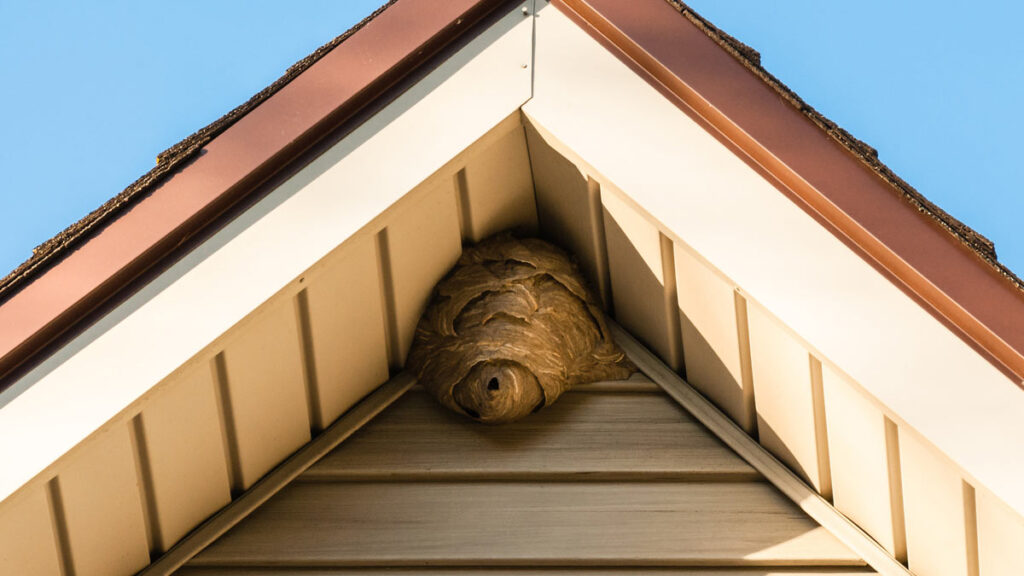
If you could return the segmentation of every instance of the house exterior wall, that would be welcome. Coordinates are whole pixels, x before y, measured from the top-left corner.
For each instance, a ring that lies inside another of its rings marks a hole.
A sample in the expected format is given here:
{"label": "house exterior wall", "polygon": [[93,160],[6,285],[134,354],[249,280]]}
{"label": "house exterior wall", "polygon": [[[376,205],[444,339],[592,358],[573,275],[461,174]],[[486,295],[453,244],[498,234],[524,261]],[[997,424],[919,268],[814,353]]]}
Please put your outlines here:
{"label": "house exterior wall", "polygon": [[246,569],[277,576],[315,565],[324,571],[399,568],[416,573],[454,569],[476,571],[515,567],[527,574],[629,567],[630,573],[664,572],[666,565],[743,572],[764,564],[789,574],[871,574],[860,559],[804,514],[641,373],[627,380],[578,386],[532,417],[503,426],[483,426],[446,410],[418,385],[349,440],[321,459],[266,504],[192,560],[178,575],[189,576]]}

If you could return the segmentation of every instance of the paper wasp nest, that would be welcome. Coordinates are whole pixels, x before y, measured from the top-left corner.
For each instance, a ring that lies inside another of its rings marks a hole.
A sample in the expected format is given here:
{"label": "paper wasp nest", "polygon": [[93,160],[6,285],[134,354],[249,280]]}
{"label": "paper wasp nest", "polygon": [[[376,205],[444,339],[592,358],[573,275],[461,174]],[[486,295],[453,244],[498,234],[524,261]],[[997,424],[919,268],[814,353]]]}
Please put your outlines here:
{"label": "paper wasp nest", "polygon": [[576,266],[563,251],[539,239],[518,239],[504,233],[465,249],[456,266],[436,287],[431,302],[419,322],[408,358],[408,368],[418,376],[420,383],[448,408],[484,423],[513,422],[553,402],[573,385],[595,381],[627,378],[635,369],[611,338],[600,307],[587,288]]}

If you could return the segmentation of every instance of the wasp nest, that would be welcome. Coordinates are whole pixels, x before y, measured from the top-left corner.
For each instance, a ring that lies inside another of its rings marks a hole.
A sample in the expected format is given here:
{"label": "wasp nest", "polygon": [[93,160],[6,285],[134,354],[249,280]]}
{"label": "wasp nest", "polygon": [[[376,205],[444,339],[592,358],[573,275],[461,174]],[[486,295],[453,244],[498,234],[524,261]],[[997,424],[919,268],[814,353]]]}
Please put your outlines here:
{"label": "wasp nest", "polygon": [[539,239],[518,239],[504,233],[465,249],[456,266],[435,288],[433,299],[418,324],[407,365],[418,376],[420,383],[448,408],[484,423],[501,423],[515,421],[550,404],[573,385],[601,380],[627,378],[635,369],[611,338],[600,306],[590,292],[575,265],[563,251]]}

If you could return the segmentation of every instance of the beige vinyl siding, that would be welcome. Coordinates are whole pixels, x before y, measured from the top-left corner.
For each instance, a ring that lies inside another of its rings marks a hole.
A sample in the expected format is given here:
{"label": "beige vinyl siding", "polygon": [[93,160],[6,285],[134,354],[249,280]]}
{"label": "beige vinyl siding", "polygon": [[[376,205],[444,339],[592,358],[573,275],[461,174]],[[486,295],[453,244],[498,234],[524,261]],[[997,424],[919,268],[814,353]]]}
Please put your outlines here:
{"label": "beige vinyl siding", "polygon": [[674,249],[677,294],[687,381],[708,397],[734,420],[749,432],[754,430],[753,392],[750,388],[749,343],[741,337],[740,323],[746,321],[745,302],[736,293],[735,287],[703,263],[688,249],[678,246]]}
{"label": "beige vinyl siding", "polygon": [[977,494],[977,511],[980,573],[984,576],[1018,576],[1024,573],[1024,521],[1004,504],[991,495],[979,490]]}
{"label": "beige vinyl siding", "polygon": [[966,506],[964,482],[956,469],[937,451],[915,435],[901,433],[899,442],[901,457],[903,496],[906,524],[909,567],[917,576],[976,576],[977,558],[969,555],[969,522],[975,521],[965,517]]}
{"label": "beige vinyl siding", "polygon": [[256,316],[247,328],[239,333],[214,360],[226,413],[233,471],[233,490],[243,490],[248,488],[275,465],[310,439],[310,431],[303,363],[296,314],[291,302],[280,301]]}
{"label": "beige vinyl siding", "polygon": [[890,478],[897,472],[891,469],[890,462],[899,456],[887,430],[894,428],[880,408],[869,400],[843,376],[827,365],[823,370],[823,380],[828,429],[830,465],[834,502],[835,506],[865,529],[894,556],[906,561],[906,539],[903,527],[902,493],[890,490]]}
{"label": "beige vinyl siding", "polygon": [[220,415],[212,367],[200,363],[171,381],[149,402],[137,418],[136,430],[141,430],[140,445],[145,447],[144,465],[149,469],[148,479],[154,552],[163,552],[208,516],[231,500],[227,453],[221,432]]}
{"label": "beige vinyl siding", "polygon": [[469,241],[477,242],[496,233],[510,229],[516,229],[527,234],[535,235],[538,230],[537,209],[534,200],[534,186],[531,174],[525,134],[522,129],[507,132],[480,152],[476,160],[456,174],[455,182],[459,193],[461,215],[464,223],[463,238]]}
{"label": "beige vinyl siding", "polygon": [[500,427],[481,426],[448,412],[417,387],[198,556],[180,574],[200,574],[199,568],[261,567],[268,576],[288,573],[288,567],[481,566],[808,566],[806,574],[821,572],[815,566],[862,566],[864,562],[804,514],[663,393],[637,379],[568,393],[552,406],[520,422]]}
{"label": "beige vinyl siding", "polygon": [[598,293],[606,309],[610,309],[611,301],[603,209],[600,196],[600,186],[577,165],[567,159],[553,148],[549,136],[541,134],[533,124],[527,122],[525,126],[536,197],[536,203],[541,232],[544,237],[574,254],[583,274]]}
{"label": "beige vinyl siding", "polygon": [[[510,426],[483,429],[466,425],[456,416],[435,408],[435,400],[419,388],[374,420],[371,433],[357,435],[343,449],[335,450],[308,470],[304,477],[327,480],[394,479],[398,480],[485,479],[601,478],[608,480],[670,478],[701,480],[755,480],[758,474],[731,451],[723,450],[722,444],[660,393],[573,392],[536,416]],[[641,388],[641,383],[623,383],[623,387]]]}
{"label": "beige vinyl siding", "polygon": [[[558,567],[540,568],[488,568],[484,574],[491,576],[623,576],[629,574],[647,574],[659,576],[869,576],[876,573],[856,568],[833,568],[821,569],[805,568],[796,570],[785,568],[765,568],[754,570],[743,568],[703,568],[695,571],[690,568],[591,568],[575,568],[570,571]],[[285,568],[268,572],[260,568],[247,568],[234,569],[226,573],[221,568],[188,568],[180,572],[180,576],[340,576],[344,575],[375,576],[395,575],[408,576],[463,576],[473,572],[460,568],[360,568],[356,570],[319,569],[315,568],[293,570]]]}
{"label": "beige vinyl siding", "polygon": [[307,325],[303,335],[310,385],[311,422],[315,429],[323,429],[388,378],[384,306],[382,300],[381,276],[378,272],[377,248],[371,238],[362,238],[343,249],[317,273],[306,275],[303,280],[306,290],[298,299],[303,321]]}
{"label": "beige vinyl siding", "polygon": [[674,318],[676,314],[675,294],[668,291],[675,283],[672,263],[666,271],[661,234],[657,228],[623,198],[622,194],[611,187],[602,185],[601,198],[604,208],[604,232],[606,240],[612,299],[616,319],[655,352],[674,370],[682,370],[681,335],[678,331],[678,320]]}
{"label": "beige vinyl siding", "polygon": [[145,514],[129,430],[127,426],[107,432],[75,457],[58,478],[60,511],[67,540],[64,555],[76,576],[99,576],[122,573],[134,573],[149,563],[149,546]]}
{"label": "beige vinyl siding", "polygon": [[804,346],[759,307],[751,306],[748,310],[753,381],[754,386],[758,436],[762,444],[777,457],[791,467],[820,492],[828,481],[819,470],[819,444],[815,426],[815,410],[813,392],[811,357]]}
{"label": "beige vinyl siding", "polygon": [[0,526],[0,565],[12,573],[30,575],[43,575],[60,574],[61,559],[54,533],[54,527],[47,489],[44,485],[32,491],[20,494],[19,498],[6,501],[0,507],[0,513],[5,520]]}

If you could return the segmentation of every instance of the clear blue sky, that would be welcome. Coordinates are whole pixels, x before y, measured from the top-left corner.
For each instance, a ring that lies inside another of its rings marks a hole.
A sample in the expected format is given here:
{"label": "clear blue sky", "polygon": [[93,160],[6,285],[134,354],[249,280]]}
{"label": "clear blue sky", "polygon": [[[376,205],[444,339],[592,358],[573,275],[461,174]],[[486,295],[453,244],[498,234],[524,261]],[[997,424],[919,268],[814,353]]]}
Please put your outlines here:
{"label": "clear blue sky", "polygon": [[[168,3],[130,1],[79,2],[0,1],[0,277],[29,256],[32,248],[91,211],[152,167],[157,153],[236,106],[277,78],[291,64],[369,14],[382,0],[205,1],[191,0]],[[973,3],[868,0],[861,2],[692,0],[690,4],[715,24],[762,52],[764,65],[815,107],[879,150],[880,158],[937,204],[995,241],[1001,261],[1024,274],[1024,237],[1019,231],[1024,215],[1024,162],[1017,151],[1024,124],[1018,103],[1024,102],[1024,46],[1019,39],[1019,23],[1024,20],[1024,3],[1007,1]]]}

